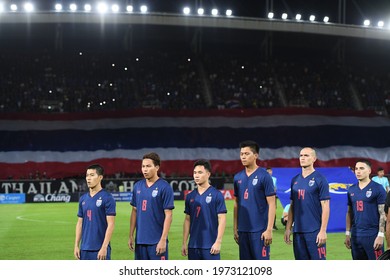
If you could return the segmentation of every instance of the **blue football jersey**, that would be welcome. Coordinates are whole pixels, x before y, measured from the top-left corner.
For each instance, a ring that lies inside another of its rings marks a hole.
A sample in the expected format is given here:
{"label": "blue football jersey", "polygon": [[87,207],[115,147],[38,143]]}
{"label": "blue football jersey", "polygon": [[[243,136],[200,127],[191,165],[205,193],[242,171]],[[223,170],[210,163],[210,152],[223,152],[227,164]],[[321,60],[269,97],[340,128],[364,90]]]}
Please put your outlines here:
{"label": "blue football jersey", "polygon": [[306,233],[315,231],[321,228],[322,211],[321,200],[330,200],[329,185],[326,178],[322,174],[317,171],[315,171],[305,178],[300,174],[296,175],[291,182],[291,189],[290,198],[293,202],[294,220],[294,226],[293,228],[294,232]]}
{"label": "blue football jersey", "polygon": [[79,201],[78,217],[83,218],[82,227],[82,231],[81,244],[80,249],[83,250],[95,251],[100,250],[103,243],[108,225],[107,223],[106,216],[116,216],[116,203],[114,199],[111,194],[106,191],[107,190],[102,189],[92,197],[91,197],[89,192],[82,195]]}
{"label": "blue football jersey", "polygon": [[167,181],[160,178],[151,186],[149,188],[146,183],[146,178],[135,183],[133,190],[132,200],[131,200],[130,204],[137,208],[136,227],[136,244],[152,245],[158,243],[162,235],[165,216],[164,210],[170,209],[174,209],[174,198],[173,189]]}
{"label": "blue football jersey", "polygon": [[224,198],[220,191],[211,186],[202,194],[199,193],[197,188],[187,195],[185,202],[185,213],[190,216],[190,236],[188,246],[188,248],[207,249],[211,248],[216,240],[218,233],[218,214],[227,213],[227,211]]}
{"label": "blue football jersey", "polygon": [[275,195],[274,185],[271,177],[263,168],[258,168],[248,177],[245,170],[243,170],[234,176],[234,194],[238,201],[238,231],[249,232],[257,232],[266,230],[268,223],[268,212],[269,208],[266,197]]}
{"label": "blue football jersey", "polygon": [[362,189],[361,190],[358,184],[352,185],[348,190],[348,206],[351,206],[353,210],[351,233],[354,236],[370,236],[378,234],[380,215],[378,209],[378,205],[385,204],[386,196],[386,192],[381,185],[373,181],[371,181],[367,186]]}

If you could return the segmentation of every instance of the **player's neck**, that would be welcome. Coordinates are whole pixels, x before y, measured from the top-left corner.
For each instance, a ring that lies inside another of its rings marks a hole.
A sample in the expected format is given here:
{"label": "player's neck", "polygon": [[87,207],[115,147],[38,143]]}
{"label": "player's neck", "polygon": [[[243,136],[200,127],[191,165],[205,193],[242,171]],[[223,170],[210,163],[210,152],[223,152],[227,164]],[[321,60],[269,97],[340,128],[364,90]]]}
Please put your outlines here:
{"label": "player's neck", "polygon": [[366,178],[365,178],[361,180],[359,180],[359,188],[362,189],[366,187],[370,182],[371,181],[368,177]]}
{"label": "player's neck", "polygon": [[313,166],[309,166],[305,167],[302,167],[302,175],[304,178],[308,176],[314,172],[315,170]]}
{"label": "player's neck", "polygon": [[102,187],[99,183],[99,185],[97,185],[94,187],[89,189],[90,196],[92,197],[102,189]]}
{"label": "player's neck", "polygon": [[246,173],[248,176],[252,174],[258,167],[258,165],[256,164],[251,165],[245,166],[245,169]]}
{"label": "player's neck", "polygon": [[201,184],[203,185],[198,185],[197,188],[198,188],[198,192],[199,194],[203,194],[210,186],[210,184]]}
{"label": "player's neck", "polygon": [[157,175],[155,176],[151,177],[153,178],[146,179],[146,182],[149,187],[155,183],[159,178]]}

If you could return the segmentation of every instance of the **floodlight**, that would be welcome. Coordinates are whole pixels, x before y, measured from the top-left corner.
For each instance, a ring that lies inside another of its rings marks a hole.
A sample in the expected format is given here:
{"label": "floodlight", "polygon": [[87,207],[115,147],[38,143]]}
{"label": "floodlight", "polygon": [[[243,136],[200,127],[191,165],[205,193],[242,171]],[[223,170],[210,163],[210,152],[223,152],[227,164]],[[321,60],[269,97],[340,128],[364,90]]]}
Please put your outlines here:
{"label": "floodlight", "polygon": [[315,22],[315,16],[314,15],[310,15],[309,20],[313,22],[314,20]]}
{"label": "floodlight", "polygon": [[126,10],[127,12],[132,13],[133,11],[133,6],[131,5],[127,5]]}
{"label": "floodlight", "polygon": [[113,4],[111,7],[111,11],[115,13],[118,13],[119,11],[119,6],[117,4]]}
{"label": "floodlight", "polygon": [[18,8],[16,4],[11,4],[10,7],[11,11],[17,11]]}
{"label": "floodlight", "polygon": [[190,14],[190,8],[188,7],[184,7],[183,9],[183,13],[186,15]]}
{"label": "floodlight", "polygon": [[108,7],[106,3],[100,2],[99,4],[98,2],[97,9],[99,13],[106,13],[108,11]]}
{"label": "floodlight", "polygon": [[271,19],[274,17],[274,13],[273,12],[269,12],[268,14],[268,18]]}
{"label": "floodlight", "polygon": [[286,20],[288,16],[287,13],[283,13],[282,15],[282,19]]}
{"label": "floodlight", "polygon": [[69,7],[72,12],[76,11],[77,9],[77,5],[74,3],[72,3],[72,5],[71,3]]}
{"label": "floodlight", "polygon": [[214,16],[217,16],[218,14],[218,9],[215,8],[211,10],[211,14]]}
{"label": "floodlight", "polygon": [[33,7],[32,3],[28,2],[24,4],[24,10],[27,12],[32,12],[34,9],[34,5]]}
{"label": "floodlight", "polygon": [[299,21],[300,19],[301,21],[302,15],[301,14],[296,14],[295,19]]}
{"label": "floodlight", "polygon": [[325,23],[328,23],[329,21],[329,17],[327,16],[326,15],[323,19],[324,24]]}
{"label": "floodlight", "polygon": [[141,5],[143,6],[140,6],[140,9],[141,13],[147,13],[148,9],[149,8],[145,5]]}
{"label": "floodlight", "polygon": [[197,12],[199,16],[200,15],[203,15],[204,13],[204,9],[202,8],[198,8]]}
{"label": "floodlight", "polygon": [[58,3],[56,4],[55,5],[55,11],[59,12],[60,11],[63,9],[62,4]]}
{"label": "floodlight", "polygon": [[231,9],[227,9],[225,14],[227,15],[225,16],[232,16],[232,10]]}
{"label": "floodlight", "polygon": [[379,21],[377,24],[377,26],[381,28],[384,27],[384,21]]}
{"label": "floodlight", "polygon": [[370,20],[366,19],[365,21],[364,19],[363,25],[365,26],[369,26],[370,24]]}
{"label": "floodlight", "polygon": [[86,4],[84,5],[84,9],[86,12],[90,12],[92,10],[92,6],[90,4]]}

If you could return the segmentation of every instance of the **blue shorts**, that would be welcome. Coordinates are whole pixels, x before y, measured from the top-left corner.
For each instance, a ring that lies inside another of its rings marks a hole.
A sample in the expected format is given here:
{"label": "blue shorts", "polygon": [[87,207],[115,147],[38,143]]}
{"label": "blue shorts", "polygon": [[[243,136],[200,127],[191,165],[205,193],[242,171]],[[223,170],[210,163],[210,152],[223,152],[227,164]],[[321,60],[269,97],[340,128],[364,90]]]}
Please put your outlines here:
{"label": "blue shorts", "polygon": [[294,255],[296,260],[326,260],[326,244],[325,244],[318,248],[316,241],[319,230],[308,233],[293,233],[293,245]]}
{"label": "blue shorts", "polygon": [[379,250],[374,250],[373,246],[376,238],[378,234],[376,234],[372,236],[351,236],[351,251],[353,260],[376,260],[384,251],[384,246]]}
{"label": "blue shorts", "polygon": [[264,246],[264,242],[261,238],[262,232],[238,232],[239,236],[239,256],[240,260],[270,260],[270,246]]}
{"label": "blue shorts", "polygon": [[211,254],[210,252],[211,248],[209,249],[202,249],[192,248],[188,248],[188,260],[220,260],[220,254]]}
{"label": "blue shorts", "polygon": [[138,245],[135,246],[135,260],[168,260],[168,241],[166,251],[164,254],[158,255],[156,254],[156,250],[157,244],[151,245],[146,245],[142,244]]}
{"label": "blue shorts", "polygon": [[[91,251],[81,250],[80,253],[80,260],[97,260],[98,258],[98,252],[100,251]],[[111,249],[109,245],[107,248],[107,251],[106,260],[111,260]]]}

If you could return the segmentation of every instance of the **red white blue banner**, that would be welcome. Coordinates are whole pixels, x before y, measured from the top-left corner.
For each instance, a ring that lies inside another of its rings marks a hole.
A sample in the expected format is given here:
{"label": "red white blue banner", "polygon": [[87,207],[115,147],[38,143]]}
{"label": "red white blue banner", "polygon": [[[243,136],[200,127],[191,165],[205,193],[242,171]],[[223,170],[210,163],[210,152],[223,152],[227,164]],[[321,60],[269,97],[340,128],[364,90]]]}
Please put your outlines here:
{"label": "red white blue banner", "polygon": [[235,173],[242,168],[239,158],[239,142],[250,139],[258,142],[260,146],[260,165],[275,167],[295,167],[299,165],[298,159],[300,148],[307,146],[314,147],[317,151],[317,166],[324,167],[353,166],[357,158],[366,158],[371,160],[374,168],[381,166],[390,171],[390,118],[376,116],[368,113],[356,115],[349,112],[340,112],[294,109],[290,110],[224,110],[169,112],[151,110],[145,111],[100,113],[56,114],[28,114],[0,115],[0,179],[15,178],[26,178],[37,171],[41,174],[46,173],[47,178],[62,178],[83,175],[87,166],[93,163],[101,163],[105,168],[107,174],[123,173],[128,174],[140,173],[141,159],[144,154],[153,151],[158,153],[162,160],[161,171],[168,175],[192,176],[192,163],[197,159],[204,158],[211,160],[214,172],[218,175]]}

